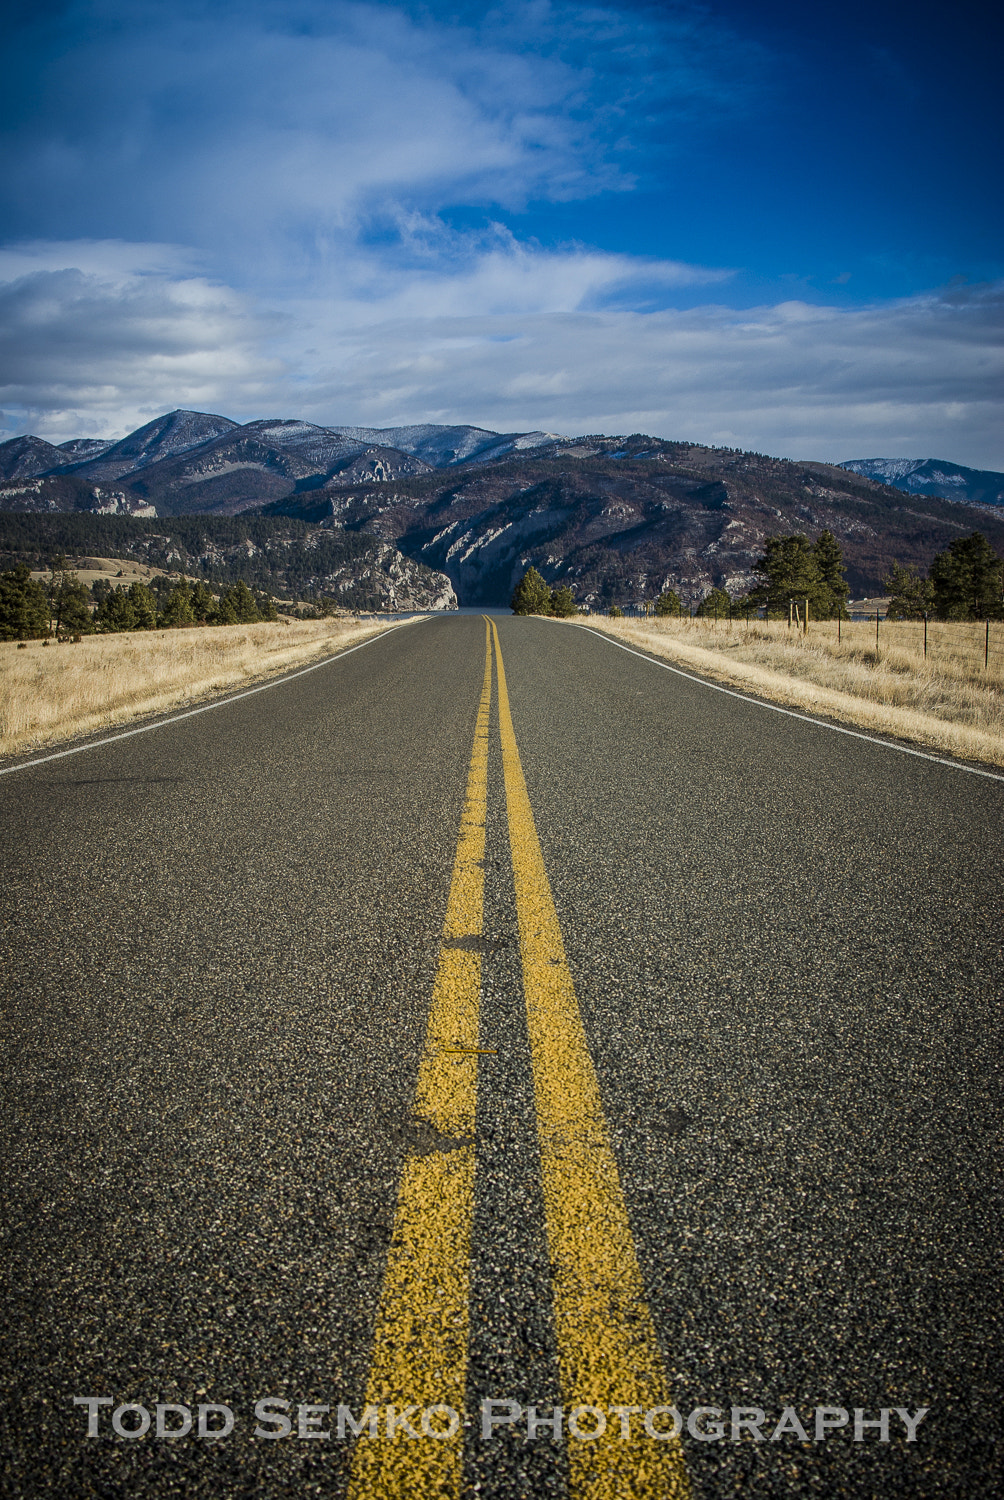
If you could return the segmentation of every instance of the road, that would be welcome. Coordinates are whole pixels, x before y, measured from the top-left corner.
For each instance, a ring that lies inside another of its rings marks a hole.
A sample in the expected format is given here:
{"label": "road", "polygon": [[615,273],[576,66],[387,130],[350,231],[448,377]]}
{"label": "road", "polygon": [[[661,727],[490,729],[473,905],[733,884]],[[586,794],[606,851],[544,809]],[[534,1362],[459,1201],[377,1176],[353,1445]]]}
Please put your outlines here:
{"label": "road", "polygon": [[843,735],[709,689],[569,624],[467,616],[415,622],[315,671],[199,715],[0,777],[4,1016],[3,1493],[15,1496],[526,1497],[979,1497],[1000,1494],[1002,1043],[1004,783]]}

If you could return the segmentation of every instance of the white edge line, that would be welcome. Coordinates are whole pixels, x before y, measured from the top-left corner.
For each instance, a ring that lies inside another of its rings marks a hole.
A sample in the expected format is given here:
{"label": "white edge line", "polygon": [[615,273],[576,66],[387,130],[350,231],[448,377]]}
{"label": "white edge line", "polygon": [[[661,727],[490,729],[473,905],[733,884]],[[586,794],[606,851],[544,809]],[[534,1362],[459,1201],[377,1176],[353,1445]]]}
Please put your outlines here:
{"label": "white edge line", "polygon": [[709,681],[626,645],[612,636],[588,626],[579,626],[586,632],[641,659],[709,689],[720,692],[756,706],[791,717],[828,730],[853,737],[884,748],[930,761],[946,768],[1004,782],[1004,775],[968,765],[907,747],[881,738],[815,718],[804,713],[780,706]]}
{"label": "white edge line", "polygon": [[[149,724],[15,765],[0,768],[0,776],[9,774],[97,748],[131,737],[153,731],[196,715],[225,707],[244,698],[281,685],[340,660],[377,640],[384,638],[414,621],[412,617],[357,644],[303,668],[234,694]],[[418,616],[419,622],[431,616]]]}

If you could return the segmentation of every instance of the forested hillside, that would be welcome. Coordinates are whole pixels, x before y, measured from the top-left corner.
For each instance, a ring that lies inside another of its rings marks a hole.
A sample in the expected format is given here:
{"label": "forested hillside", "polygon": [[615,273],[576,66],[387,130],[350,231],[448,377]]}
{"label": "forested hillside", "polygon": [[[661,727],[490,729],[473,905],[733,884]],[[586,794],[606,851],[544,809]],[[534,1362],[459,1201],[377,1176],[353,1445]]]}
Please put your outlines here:
{"label": "forested hillside", "polygon": [[0,568],[21,561],[36,569],[48,566],[54,556],[63,554],[71,562],[90,556],[120,558],[202,579],[211,587],[224,588],[242,580],[251,587],[283,598],[311,600],[333,596],[347,608],[453,608],[456,604],[447,577],[407,558],[375,536],[312,526],[300,520],[257,515],[230,517],[185,516],[166,521],[80,513],[48,514],[0,513]]}

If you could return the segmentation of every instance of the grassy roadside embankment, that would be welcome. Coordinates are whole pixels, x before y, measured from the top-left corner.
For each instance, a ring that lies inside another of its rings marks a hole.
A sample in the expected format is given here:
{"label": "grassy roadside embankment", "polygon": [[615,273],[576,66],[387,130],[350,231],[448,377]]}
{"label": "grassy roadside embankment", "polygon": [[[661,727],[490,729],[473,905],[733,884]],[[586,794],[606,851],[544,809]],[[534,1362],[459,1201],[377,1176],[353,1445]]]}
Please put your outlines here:
{"label": "grassy roadside embankment", "polygon": [[86,636],[79,644],[33,641],[20,650],[16,642],[0,642],[0,757],[25,753],[202,701],[309,664],[392,627],[394,620],[325,619]]}
{"label": "grassy roadside embankment", "polygon": [[904,739],[934,752],[1004,767],[1004,624],[991,624],[989,668],[984,668],[985,626],[981,624],[929,623],[927,661],[923,654],[924,623],[881,621],[877,653],[874,622],[843,622],[838,643],[836,621],[811,622],[807,636],[781,622],[656,619],[620,620],[594,616],[569,623],[589,626],[729,686],[781,704],[865,730]]}

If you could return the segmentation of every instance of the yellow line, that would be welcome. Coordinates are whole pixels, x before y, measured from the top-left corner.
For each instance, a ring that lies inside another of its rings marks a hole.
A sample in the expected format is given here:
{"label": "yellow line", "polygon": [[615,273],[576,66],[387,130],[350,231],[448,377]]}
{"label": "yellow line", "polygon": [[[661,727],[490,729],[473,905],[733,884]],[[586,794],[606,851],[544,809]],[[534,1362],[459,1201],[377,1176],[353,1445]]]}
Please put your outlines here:
{"label": "yellow line", "polygon": [[[551,1261],[562,1395],[566,1424],[570,1409],[580,1406],[650,1408],[672,1404],[644,1290],[619,1177],[525,782],[513,728],[497,628],[492,621],[505,786],[533,1070],[549,1252]],[[679,1439],[660,1441],[644,1434],[639,1414],[628,1414],[630,1438],[621,1437],[623,1418],[609,1418],[605,1435],[594,1441],[568,1439],[570,1493],[574,1500],[683,1500],[691,1494]],[[598,1419],[585,1413],[578,1426],[593,1431]],[[673,1425],[664,1415],[657,1420],[662,1430]]]}
{"label": "yellow line", "polygon": [[[453,1438],[411,1437],[399,1426],[389,1438],[386,1407],[411,1411],[409,1421],[417,1431],[423,1407],[447,1405],[463,1417],[466,1391],[470,1246],[475,1160],[474,1142],[481,962],[474,945],[455,947],[458,939],[482,936],[488,738],[491,691],[491,642],[486,622],[485,668],[462,818],[414,1108],[416,1118],[432,1126],[438,1135],[436,1147],[424,1154],[413,1149],[406,1158],[378,1314],[366,1404],[381,1410],[379,1436],[361,1438],[356,1445],[348,1493],[351,1500],[422,1500],[432,1496],[459,1497],[462,1477],[463,1425]],[[441,1412],[429,1420],[441,1432],[450,1424]]]}

